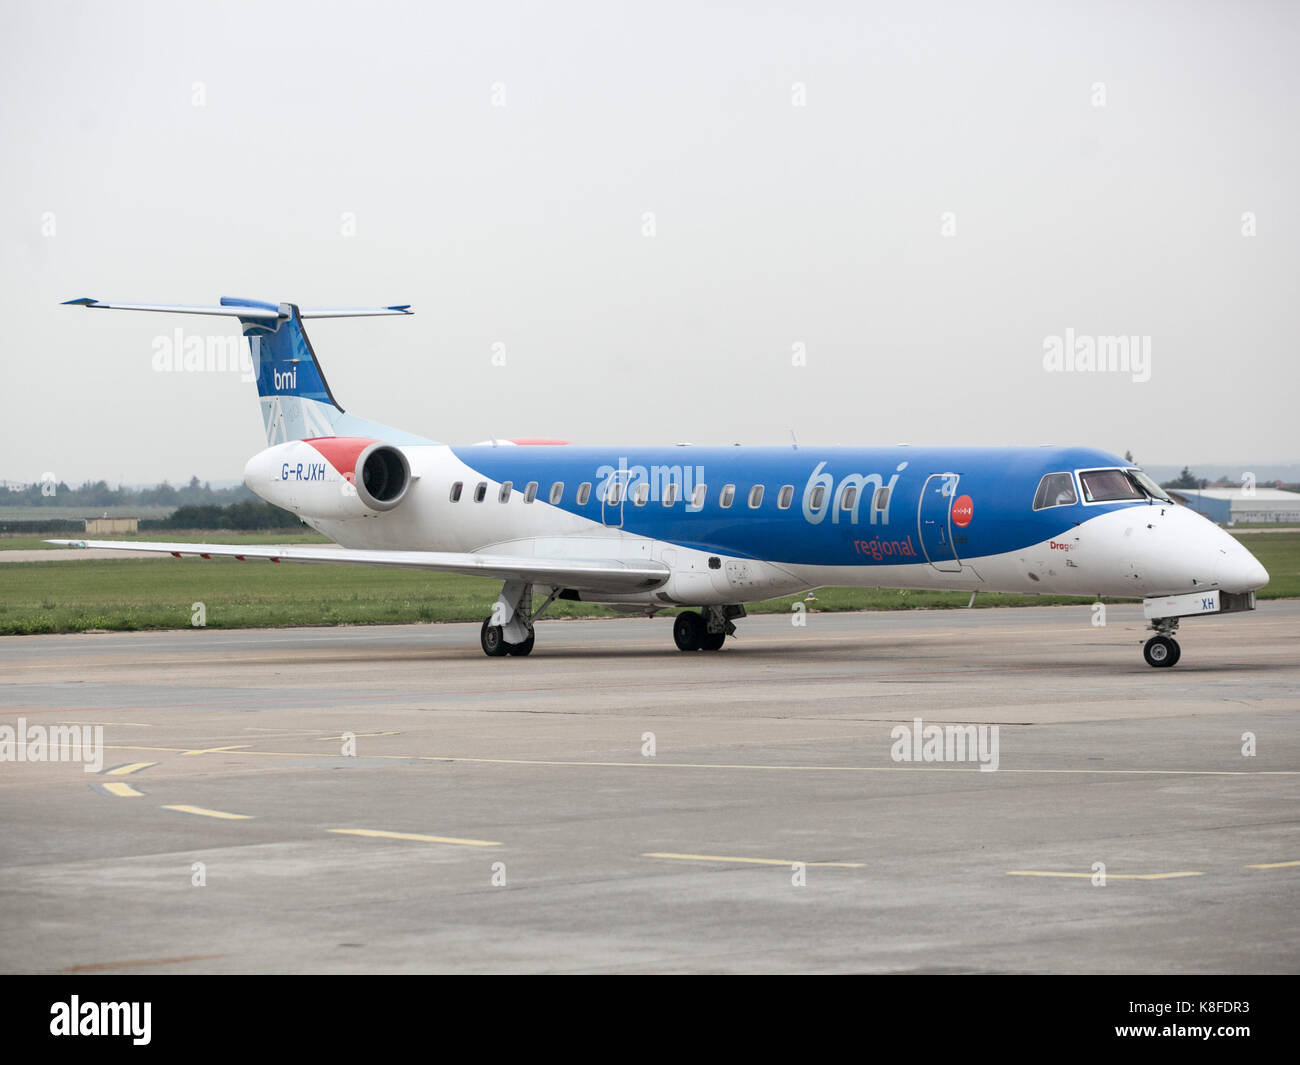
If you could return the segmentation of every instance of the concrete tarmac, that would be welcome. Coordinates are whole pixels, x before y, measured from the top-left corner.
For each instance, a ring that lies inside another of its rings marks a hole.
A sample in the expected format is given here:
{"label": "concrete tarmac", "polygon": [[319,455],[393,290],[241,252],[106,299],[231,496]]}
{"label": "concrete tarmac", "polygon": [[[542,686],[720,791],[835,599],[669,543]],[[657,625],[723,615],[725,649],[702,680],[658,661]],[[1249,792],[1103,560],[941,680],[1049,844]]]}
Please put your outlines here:
{"label": "concrete tarmac", "polygon": [[[71,762],[0,762],[0,970],[11,972],[1296,972],[1300,963],[1300,601],[1276,601],[1251,614],[1185,621],[1180,665],[1156,671],[1143,663],[1140,609],[1111,605],[1103,627],[1086,607],[907,612],[745,618],[722,653],[676,652],[668,618],[541,622],[531,658],[487,659],[474,625],[96,634],[0,638],[0,726],[102,725],[106,749],[101,773]],[[941,761],[897,760],[926,751],[898,732],[928,726],[971,725],[972,748]]]}

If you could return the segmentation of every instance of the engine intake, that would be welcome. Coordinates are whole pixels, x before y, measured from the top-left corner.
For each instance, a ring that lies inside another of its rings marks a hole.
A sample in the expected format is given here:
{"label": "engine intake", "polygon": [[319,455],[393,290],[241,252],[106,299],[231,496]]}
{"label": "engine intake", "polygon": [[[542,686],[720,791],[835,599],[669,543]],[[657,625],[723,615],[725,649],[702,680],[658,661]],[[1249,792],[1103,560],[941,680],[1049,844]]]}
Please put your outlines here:
{"label": "engine intake", "polygon": [[403,453],[390,445],[377,442],[367,447],[358,457],[354,484],[359,499],[372,510],[381,511],[390,510],[399,504],[407,492],[411,480],[409,462]]}

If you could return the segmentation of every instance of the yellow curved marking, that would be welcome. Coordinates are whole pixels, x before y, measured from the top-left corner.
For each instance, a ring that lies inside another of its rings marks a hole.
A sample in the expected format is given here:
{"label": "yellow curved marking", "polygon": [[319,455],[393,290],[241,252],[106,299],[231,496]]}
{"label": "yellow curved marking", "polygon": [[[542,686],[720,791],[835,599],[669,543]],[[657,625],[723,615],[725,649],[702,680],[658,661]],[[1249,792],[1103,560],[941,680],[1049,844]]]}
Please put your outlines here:
{"label": "yellow curved marking", "polygon": [[500,842],[405,833],[380,830],[331,828],[326,830],[331,833],[392,839],[482,847],[493,847],[502,845]]}
{"label": "yellow curved marking", "polygon": [[121,776],[130,774],[158,764],[155,762],[138,762],[118,767],[109,771],[106,775],[115,776]]}
{"label": "yellow curved marking", "polygon": [[252,815],[245,815],[212,810],[189,805],[166,805],[161,808],[170,810],[214,818],[231,820],[252,819]]}

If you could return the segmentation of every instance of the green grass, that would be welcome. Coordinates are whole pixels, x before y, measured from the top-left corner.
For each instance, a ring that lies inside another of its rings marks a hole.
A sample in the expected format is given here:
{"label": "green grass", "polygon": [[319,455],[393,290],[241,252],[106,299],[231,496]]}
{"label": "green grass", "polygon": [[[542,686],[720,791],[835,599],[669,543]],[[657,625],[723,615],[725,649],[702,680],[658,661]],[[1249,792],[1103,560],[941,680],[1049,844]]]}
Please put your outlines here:
{"label": "green grass", "polygon": [[[0,563],[0,634],[52,633],[96,629],[124,630],[190,627],[193,603],[204,603],[207,627],[216,628],[480,620],[488,615],[500,586],[484,578],[356,566],[309,566],[250,561],[165,558],[14,563]],[[613,612],[603,608],[556,602],[548,613],[589,616]]]}
{"label": "green grass", "polygon": [[1269,584],[1256,595],[1260,599],[1288,598],[1300,596],[1300,531],[1257,535],[1247,535],[1238,538],[1264,566],[1270,577]]}
{"label": "green grass", "polygon": [[[477,577],[367,567],[276,565],[268,562],[163,558],[0,563],[0,635],[51,633],[98,629],[123,630],[190,627],[193,603],[204,603],[208,628],[386,623],[479,621],[488,615],[499,589],[497,582]],[[819,590],[809,609],[821,611],[883,610],[966,607],[969,593],[832,588]],[[1260,598],[1300,597],[1300,532],[1246,537],[1248,545],[1269,571],[1272,579]],[[976,608],[1089,603],[1092,597],[1038,596],[980,593]],[[555,617],[614,616],[611,608],[556,601],[547,613]],[[749,605],[750,612],[789,612],[798,595]],[[246,542],[284,542],[282,537],[262,533]]]}
{"label": "green grass", "polygon": [[91,505],[46,505],[38,506],[14,504],[0,506],[0,521],[39,521],[59,519],[70,519],[75,520],[103,517],[166,518],[176,509],[175,505],[160,504],[138,505],[133,504]]}

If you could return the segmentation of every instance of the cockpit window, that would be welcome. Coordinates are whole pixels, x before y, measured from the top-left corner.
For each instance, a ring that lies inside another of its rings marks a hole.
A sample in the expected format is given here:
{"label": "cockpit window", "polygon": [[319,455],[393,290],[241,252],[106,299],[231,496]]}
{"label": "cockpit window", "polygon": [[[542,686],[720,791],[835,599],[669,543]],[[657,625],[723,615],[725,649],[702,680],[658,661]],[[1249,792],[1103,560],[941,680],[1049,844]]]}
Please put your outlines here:
{"label": "cockpit window", "polygon": [[1073,478],[1068,472],[1058,472],[1045,475],[1038,486],[1034,502],[1034,511],[1058,506],[1071,505],[1077,502]]}
{"label": "cockpit window", "polygon": [[1146,493],[1156,499],[1165,502],[1172,502],[1167,493],[1151,478],[1140,469],[1131,468],[1126,471],[1131,478],[1135,480]]}
{"label": "cockpit window", "polygon": [[[1127,501],[1141,501],[1151,498],[1167,501],[1167,496],[1142,473],[1142,481],[1133,475],[1141,473],[1135,470],[1107,469],[1084,471],[1079,474],[1084,500],[1088,502]],[[1152,485],[1149,489],[1144,481]]]}

